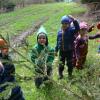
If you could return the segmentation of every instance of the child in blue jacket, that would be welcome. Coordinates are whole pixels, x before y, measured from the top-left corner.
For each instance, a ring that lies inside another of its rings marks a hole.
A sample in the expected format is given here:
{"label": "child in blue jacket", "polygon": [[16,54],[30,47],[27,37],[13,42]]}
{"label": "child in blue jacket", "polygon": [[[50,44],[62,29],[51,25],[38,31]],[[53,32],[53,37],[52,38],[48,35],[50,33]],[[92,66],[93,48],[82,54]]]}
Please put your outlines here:
{"label": "child in blue jacket", "polygon": [[[74,47],[73,46],[75,37],[74,37],[76,32],[77,34],[80,28],[79,27],[78,21],[76,20],[71,16],[66,16],[66,15],[62,17],[61,22],[61,26],[62,24],[61,28],[58,32],[57,37],[57,43],[55,49],[56,54],[55,52],[56,55],[59,50],[59,58],[60,60],[58,72],[59,72],[59,79],[62,79],[63,77],[63,73],[65,62],[66,61],[67,61],[68,71],[68,75],[70,79],[72,76],[73,66],[72,62],[73,58],[73,51]],[[71,27],[70,25],[72,21],[74,26],[75,27]]]}
{"label": "child in blue jacket", "polygon": [[[4,39],[0,39],[0,95],[3,94],[4,90],[5,92],[6,90],[9,86],[10,85],[7,83],[12,83],[12,85],[15,81],[15,68],[14,64],[13,64],[11,59],[8,53],[8,50],[7,43]],[[25,100],[22,93],[20,86],[13,86],[15,87],[11,88],[8,94],[9,96],[6,98],[2,96],[0,99],[1,100]]]}

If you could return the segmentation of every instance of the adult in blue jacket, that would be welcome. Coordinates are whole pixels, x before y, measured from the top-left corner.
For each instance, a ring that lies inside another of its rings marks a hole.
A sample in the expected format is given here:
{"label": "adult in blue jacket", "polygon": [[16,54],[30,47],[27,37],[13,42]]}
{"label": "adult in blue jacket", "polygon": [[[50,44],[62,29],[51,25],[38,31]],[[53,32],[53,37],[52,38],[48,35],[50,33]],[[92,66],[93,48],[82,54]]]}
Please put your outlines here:
{"label": "adult in blue jacket", "polygon": [[21,90],[20,86],[18,86],[18,85],[11,88],[10,89],[9,93],[6,95],[8,95],[6,99],[3,95],[2,97],[3,92],[7,90],[8,89],[10,88],[8,88],[10,83],[12,84],[15,83],[15,68],[14,64],[13,64],[11,59],[8,53],[8,51],[7,42],[5,40],[1,39],[0,40],[0,100],[25,100],[23,96],[23,94]]}
{"label": "adult in blue jacket", "polygon": [[[66,16],[66,15],[62,17],[61,20],[61,24],[62,24],[61,28],[58,32],[57,37],[57,41],[55,49],[55,53],[56,55],[59,50],[59,58],[60,60],[59,67],[58,71],[59,69],[59,79],[62,79],[63,77],[63,73],[65,62],[66,61],[67,61],[68,71],[68,75],[70,79],[72,76],[73,66],[72,62],[73,56],[72,58],[73,54],[73,48],[74,50],[73,44],[75,37],[75,33],[79,33],[78,32],[80,28],[79,27],[78,21],[76,20],[71,16]],[[73,26],[71,26],[71,24],[73,21]]]}

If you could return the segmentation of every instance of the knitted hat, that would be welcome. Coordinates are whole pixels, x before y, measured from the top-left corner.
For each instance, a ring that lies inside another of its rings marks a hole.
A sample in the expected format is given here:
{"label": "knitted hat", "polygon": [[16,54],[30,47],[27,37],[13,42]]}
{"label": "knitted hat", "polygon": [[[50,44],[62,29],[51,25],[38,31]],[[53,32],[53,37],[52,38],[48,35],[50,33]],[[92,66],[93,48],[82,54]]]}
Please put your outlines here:
{"label": "knitted hat", "polygon": [[88,24],[86,22],[82,22],[79,24],[80,28],[81,29],[88,29]]}
{"label": "knitted hat", "polygon": [[66,15],[64,15],[61,19],[61,23],[64,24],[62,23],[66,23],[70,24],[72,21],[70,17]]}
{"label": "knitted hat", "polygon": [[39,31],[38,29],[37,36],[39,33],[43,33],[47,34],[47,33],[44,27],[42,26],[44,25],[40,26]]}
{"label": "knitted hat", "polygon": [[45,35],[46,37],[46,44],[44,45],[48,46],[48,38],[47,33],[44,27],[42,26],[41,26],[38,31],[37,34],[37,41],[38,43],[38,39],[40,35]]}

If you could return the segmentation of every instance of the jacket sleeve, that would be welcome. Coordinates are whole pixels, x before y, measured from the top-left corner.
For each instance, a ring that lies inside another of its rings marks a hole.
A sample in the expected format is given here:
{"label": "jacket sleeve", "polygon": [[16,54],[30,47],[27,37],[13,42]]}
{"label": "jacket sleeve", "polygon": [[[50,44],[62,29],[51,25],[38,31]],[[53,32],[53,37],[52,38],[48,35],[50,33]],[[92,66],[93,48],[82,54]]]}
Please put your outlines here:
{"label": "jacket sleeve", "polygon": [[89,36],[89,39],[93,39],[100,38],[100,33],[98,33],[95,35]]}
{"label": "jacket sleeve", "polygon": [[79,32],[78,31],[80,30],[79,24],[77,20],[74,20],[73,23],[75,28],[74,31],[75,34]]}
{"label": "jacket sleeve", "polygon": [[8,64],[4,64],[4,73],[2,75],[2,83],[7,82],[15,82],[15,68],[14,64],[9,63],[11,64],[6,63]]}
{"label": "jacket sleeve", "polygon": [[9,77],[8,81],[13,81],[14,83],[15,79],[15,68],[14,64],[11,64],[7,66],[10,66],[10,69],[8,73],[9,73]]}
{"label": "jacket sleeve", "polygon": [[9,63],[6,64],[8,65],[5,64],[6,67],[7,65],[6,69],[8,70],[6,70],[8,74],[8,81],[13,82],[15,81],[15,66],[12,62],[12,60],[10,56],[7,58],[9,59]]}
{"label": "jacket sleeve", "polygon": [[77,39],[76,38],[75,49],[76,53],[75,51],[76,55],[76,58],[77,60],[80,55],[80,49],[79,51],[80,41]]}
{"label": "jacket sleeve", "polygon": [[94,25],[93,25],[88,28],[88,32],[92,32],[94,28]]}

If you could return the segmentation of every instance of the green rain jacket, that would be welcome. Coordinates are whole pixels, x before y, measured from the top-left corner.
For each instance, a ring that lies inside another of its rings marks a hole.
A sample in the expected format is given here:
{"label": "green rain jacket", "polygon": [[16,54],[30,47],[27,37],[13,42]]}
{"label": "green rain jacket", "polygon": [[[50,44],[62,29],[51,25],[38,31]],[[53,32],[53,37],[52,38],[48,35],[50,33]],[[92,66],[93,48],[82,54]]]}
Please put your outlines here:
{"label": "green rain jacket", "polygon": [[32,50],[31,57],[32,62],[34,63],[35,71],[42,74],[45,72],[46,67],[52,67],[52,65],[54,58],[54,49],[48,46],[43,47],[45,46],[38,44],[36,44],[33,48]]}
{"label": "green rain jacket", "polygon": [[[31,59],[34,64],[35,72],[42,73],[42,74],[47,71],[44,71],[48,68],[46,67],[52,67],[52,65],[54,58],[54,49],[49,46],[48,45],[48,40],[47,33],[44,27],[42,26],[41,26],[37,33],[37,44],[33,47],[31,55]],[[46,42],[45,46],[39,44],[38,41],[39,34],[42,34],[40,33],[44,33],[44,34],[46,37]]]}

